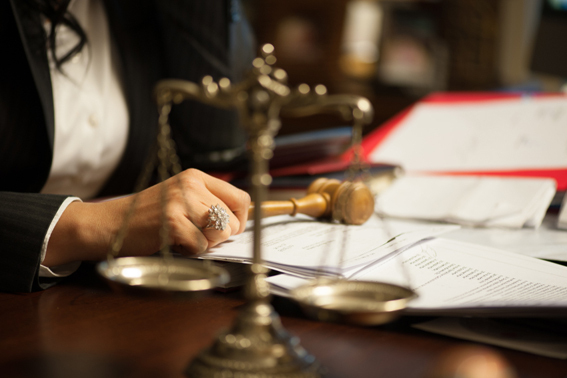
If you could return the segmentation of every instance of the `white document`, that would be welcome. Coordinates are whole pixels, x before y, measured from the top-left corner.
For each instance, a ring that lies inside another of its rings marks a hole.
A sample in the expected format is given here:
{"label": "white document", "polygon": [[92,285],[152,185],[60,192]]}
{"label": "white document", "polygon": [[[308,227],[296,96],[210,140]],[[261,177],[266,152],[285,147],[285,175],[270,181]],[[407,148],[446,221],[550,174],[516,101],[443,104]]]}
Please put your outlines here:
{"label": "white document", "polygon": [[444,104],[426,103],[416,105],[402,122],[370,155],[371,161],[389,163],[402,166],[406,171],[460,171],[562,168],[567,168],[567,126],[567,97],[527,97],[523,99],[507,99],[460,104]]}
{"label": "white document", "polygon": [[[374,215],[364,225],[347,225],[320,221],[304,216],[291,217],[287,215],[264,219],[262,234],[262,257],[266,266],[272,269],[309,277],[319,273],[338,275],[344,275],[377,261],[402,248],[407,247],[417,242],[458,228],[460,226],[428,224],[414,222],[393,220],[385,221]],[[233,236],[213,249],[201,258],[249,263],[252,258],[253,233],[251,221],[243,234]]]}
{"label": "white document", "polygon": [[443,238],[478,244],[524,255],[543,259],[567,262],[567,230],[562,230],[557,228],[557,215],[553,214],[547,214],[544,219],[540,227],[536,229],[530,228],[515,229],[495,228],[478,228],[464,227],[444,234]]}
{"label": "white document", "polygon": [[381,214],[394,217],[450,222],[468,225],[488,227],[508,227],[515,228],[539,226],[555,194],[556,183],[553,179],[539,178],[521,178],[478,176],[409,175],[399,178],[376,198],[376,211]]}
{"label": "white document", "polygon": [[[567,313],[567,268],[556,264],[496,249],[440,238],[436,238],[421,243],[366,268],[350,279],[356,280],[377,281],[396,284],[412,288],[418,294],[418,298],[410,302],[406,313],[424,315],[464,315],[523,316],[561,314]],[[269,282],[277,287],[276,293],[285,293],[307,281],[297,278],[281,275],[269,278]]]}
{"label": "white document", "polygon": [[473,341],[485,343],[522,351],[553,358],[567,359],[567,341],[564,334],[552,329],[541,329],[532,326],[528,323],[516,322],[510,319],[492,319],[473,317],[456,318],[452,317],[444,317],[413,325],[413,327],[426,331]]}

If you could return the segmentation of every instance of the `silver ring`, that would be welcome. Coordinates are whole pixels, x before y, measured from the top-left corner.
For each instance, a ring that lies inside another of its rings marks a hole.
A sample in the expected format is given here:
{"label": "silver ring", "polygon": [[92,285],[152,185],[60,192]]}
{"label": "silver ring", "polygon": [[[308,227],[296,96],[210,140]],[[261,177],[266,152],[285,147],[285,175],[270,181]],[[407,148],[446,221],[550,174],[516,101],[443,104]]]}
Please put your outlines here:
{"label": "silver ring", "polygon": [[215,228],[213,229],[224,231],[229,223],[229,215],[225,209],[217,204],[216,206],[212,205],[208,212],[209,212],[208,219],[208,223],[205,228]]}

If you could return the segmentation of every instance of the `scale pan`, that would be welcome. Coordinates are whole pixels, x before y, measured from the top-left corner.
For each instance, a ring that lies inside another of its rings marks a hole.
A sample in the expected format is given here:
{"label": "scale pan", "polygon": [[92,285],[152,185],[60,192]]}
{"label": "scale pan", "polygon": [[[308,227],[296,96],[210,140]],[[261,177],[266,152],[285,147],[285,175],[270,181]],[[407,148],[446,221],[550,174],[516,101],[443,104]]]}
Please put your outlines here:
{"label": "scale pan", "polygon": [[408,302],[417,296],[412,290],[399,286],[385,283],[366,281],[351,281],[339,279],[327,279],[323,278],[291,290],[291,295],[301,306],[306,314],[318,320],[340,322],[362,325],[377,325],[389,322],[396,318],[406,306]]}
{"label": "scale pan", "polygon": [[229,275],[226,270],[207,262],[182,258],[142,257],[123,257],[101,262],[97,266],[98,273],[106,279],[112,287],[121,290],[143,293],[178,293],[190,295],[195,294],[202,294],[218,286],[225,284],[229,281]]}

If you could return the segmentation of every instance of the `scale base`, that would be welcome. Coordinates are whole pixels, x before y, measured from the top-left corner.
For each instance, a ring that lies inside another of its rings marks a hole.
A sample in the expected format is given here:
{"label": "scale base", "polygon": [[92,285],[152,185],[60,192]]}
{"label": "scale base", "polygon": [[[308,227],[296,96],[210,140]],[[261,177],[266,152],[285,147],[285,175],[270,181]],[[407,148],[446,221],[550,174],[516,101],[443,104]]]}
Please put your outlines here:
{"label": "scale base", "polygon": [[203,378],[208,377],[231,378],[314,378],[324,377],[324,370],[308,352],[300,346],[299,339],[288,334],[281,324],[279,317],[270,305],[262,301],[257,301],[248,304],[239,314],[231,330],[218,336],[213,345],[199,354],[190,364],[185,373],[189,378]]}

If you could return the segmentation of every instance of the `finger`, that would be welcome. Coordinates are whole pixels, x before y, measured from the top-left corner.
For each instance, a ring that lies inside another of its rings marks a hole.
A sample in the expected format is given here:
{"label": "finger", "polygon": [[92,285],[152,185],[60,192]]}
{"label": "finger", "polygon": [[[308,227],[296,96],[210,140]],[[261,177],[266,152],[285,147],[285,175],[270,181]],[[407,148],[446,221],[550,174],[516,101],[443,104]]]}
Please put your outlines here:
{"label": "finger", "polygon": [[[181,203],[178,202],[169,208],[176,215],[171,217],[171,223],[170,223],[172,246],[175,251],[185,254],[193,254],[202,253],[216,245],[228,239],[233,233],[228,220],[224,230],[212,228],[206,228],[208,223],[209,215],[208,208],[199,201],[192,206],[189,214],[182,210]],[[208,193],[211,201],[220,201]],[[232,215],[234,222],[237,222],[233,214],[226,214],[228,216]]]}
{"label": "finger", "polygon": [[227,239],[236,233],[240,226],[239,220],[230,209],[222,200],[211,194],[202,182],[198,182],[186,187],[182,194],[186,198],[182,201],[186,203],[185,210],[186,217],[204,234],[207,239],[215,245]]}
{"label": "finger", "polygon": [[237,217],[226,207],[220,199],[217,200],[217,205],[212,205],[203,213],[204,217],[201,221],[203,233],[212,244],[215,245],[229,238],[230,236],[235,234],[239,227],[239,222]]}
{"label": "finger", "polygon": [[243,232],[247,221],[250,204],[250,196],[245,192],[224,181],[203,173],[202,176],[203,181],[209,191],[221,200],[227,205],[227,209],[231,210],[239,222],[238,227],[235,231],[235,233],[239,233]]}
{"label": "finger", "polygon": [[[186,202],[188,203],[187,210],[190,218],[199,228],[204,228],[207,223],[202,217],[208,217],[208,209],[213,205],[218,204],[225,208],[230,217],[231,231],[230,235],[234,235],[245,228],[241,220],[246,221],[247,215],[247,208],[250,204],[248,194],[225,182],[214,178],[202,172],[195,169],[189,169],[181,173],[182,192]],[[211,191],[211,187],[217,192],[220,196]],[[201,207],[195,205],[200,202]],[[246,208],[245,213],[242,209]]]}
{"label": "finger", "polygon": [[200,229],[191,222],[181,213],[180,216],[176,217],[170,225],[171,248],[175,251],[185,255],[191,255],[203,253],[209,248],[210,243],[206,236],[202,233]]}

